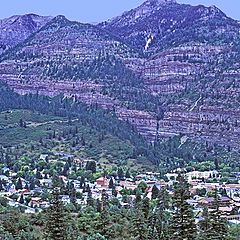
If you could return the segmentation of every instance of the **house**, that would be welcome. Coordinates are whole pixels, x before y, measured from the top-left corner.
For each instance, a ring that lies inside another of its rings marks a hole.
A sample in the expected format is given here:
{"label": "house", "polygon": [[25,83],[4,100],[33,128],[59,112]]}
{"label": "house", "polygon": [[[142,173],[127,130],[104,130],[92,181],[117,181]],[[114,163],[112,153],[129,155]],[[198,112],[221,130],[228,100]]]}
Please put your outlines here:
{"label": "house", "polygon": [[41,179],[39,180],[41,185],[41,186],[50,187],[52,186],[52,179]]}
{"label": "house", "polygon": [[37,188],[33,188],[35,189],[31,191],[34,193],[43,193],[43,188],[39,187],[35,187]]}
{"label": "house", "polygon": [[119,185],[123,188],[128,189],[129,189],[133,190],[137,188],[137,184],[135,182],[124,180],[126,181],[120,181]]}
{"label": "house", "polygon": [[186,175],[188,179],[188,181],[191,181],[195,179],[203,179],[214,178],[218,177],[219,174],[218,171],[212,170],[214,171],[194,171],[186,173]]}
{"label": "house", "polygon": [[168,173],[165,175],[169,181],[176,181],[176,179],[178,175],[177,173]]}
{"label": "house", "polygon": [[8,177],[4,175],[0,175],[0,180],[3,181],[8,182],[9,181],[9,177]]}
{"label": "house", "polygon": [[66,204],[70,204],[71,201],[69,196],[67,195],[63,195],[61,196],[60,197],[60,198],[63,203],[63,204],[68,205]]}
{"label": "house", "polygon": [[146,179],[147,175],[145,174],[140,174],[135,177],[137,181],[140,181]]}
{"label": "house", "polygon": [[40,207],[40,205],[42,201],[41,197],[33,197],[30,202],[29,205],[29,206],[34,207]]}
{"label": "house", "polygon": [[17,191],[18,193],[22,195],[26,195],[29,194],[29,190],[27,189],[21,189]]}
{"label": "house", "polygon": [[226,190],[227,195],[232,198],[236,198],[237,199],[240,194],[240,184],[226,184],[221,186]]}
{"label": "house", "polygon": [[105,177],[101,177],[96,180],[96,185],[98,186],[105,187],[103,186],[108,186],[109,184],[109,180]]}
{"label": "house", "polygon": [[7,167],[3,167],[2,169],[3,173],[9,172],[11,170]]}
{"label": "house", "polygon": [[146,172],[146,175],[152,178],[160,177],[161,174],[160,173],[150,172]]}
{"label": "house", "polygon": [[[216,201],[214,197],[205,197],[198,201],[198,204],[202,206],[214,207],[215,203],[215,201]],[[230,206],[233,202],[231,198],[222,196],[222,197],[219,198],[219,204],[221,207]]]}
{"label": "house", "polygon": [[7,192],[11,193],[11,194],[16,192],[15,184],[11,183],[9,183],[8,185],[7,183],[6,190]]}

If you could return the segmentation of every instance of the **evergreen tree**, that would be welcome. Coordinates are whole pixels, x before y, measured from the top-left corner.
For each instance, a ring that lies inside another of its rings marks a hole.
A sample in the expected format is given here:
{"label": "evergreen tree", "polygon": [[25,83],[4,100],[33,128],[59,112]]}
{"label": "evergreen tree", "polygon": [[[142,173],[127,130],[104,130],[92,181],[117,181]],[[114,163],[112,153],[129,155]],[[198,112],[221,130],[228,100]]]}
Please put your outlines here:
{"label": "evergreen tree", "polygon": [[0,179],[0,191],[3,191],[4,190],[4,186],[2,181]]}
{"label": "evergreen tree", "polygon": [[141,203],[142,197],[141,191],[138,189],[136,191],[135,205],[136,207]]}
{"label": "evergreen tree", "polygon": [[20,204],[24,204],[24,197],[22,193],[19,200],[19,202]]}
{"label": "evergreen tree", "polygon": [[53,191],[52,196],[51,205],[48,210],[47,215],[47,220],[46,225],[47,235],[49,239],[54,240],[63,240],[67,239],[66,236],[66,228],[67,230],[66,222],[66,212],[64,211],[64,207],[62,203],[59,199],[59,191],[56,187]]}
{"label": "evergreen tree", "polygon": [[16,183],[16,190],[20,190],[23,189],[23,186],[21,178],[18,178],[17,182]]}
{"label": "evergreen tree", "polygon": [[90,206],[94,207],[94,200],[93,199],[91,189],[89,192],[88,190],[87,199],[87,205]]}
{"label": "evergreen tree", "polygon": [[185,179],[183,175],[179,174],[177,178],[177,182],[176,182],[174,187],[173,206],[174,210],[173,217],[170,227],[171,234],[171,238],[175,240],[192,240],[196,238],[196,228],[195,221],[192,208],[191,207],[186,201],[190,198],[189,185]]}
{"label": "evergreen tree", "polygon": [[68,162],[66,162],[63,168],[62,175],[67,177],[69,172],[69,169],[70,167]]}
{"label": "evergreen tree", "polygon": [[141,205],[142,210],[144,214],[145,219],[148,219],[149,214],[150,210],[150,202],[149,198],[145,197],[146,198],[143,198]]}
{"label": "evergreen tree", "polygon": [[159,194],[159,190],[155,184],[152,188],[152,199],[156,199],[157,198]]}
{"label": "evergreen tree", "polygon": [[96,162],[94,161],[88,161],[86,165],[86,170],[89,170],[93,172],[91,173],[96,173],[96,167],[97,169]]}
{"label": "evergreen tree", "polygon": [[112,195],[113,197],[117,197],[117,193],[118,194],[115,186],[113,186],[112,191]]}
{"label": "evergreen tree", "polygon": [[80,188],[82,189],[84,187],[85,183],[85,177],[83,176],[81,176],[80,181]]}
{"label": "evergreen tree", "polygon": [[124,172],[122,168],[118,168],[117,173],[118,177],[120,180],[124,179]]}
{"label": "evergreen tree", "polygon": [[42,179],[42,176],[40,171],[37,171],[36,174],[36,178],[38,179]]}
{"label": "evergreen tree", "polygon": [[109,182],[109,187],[111,190],[114,186],[113,178],[111,178]]}
{"label": "evergreen tree", "polygon": [[133,239],[142,240],[150,239],[148,237],[148,225],[147,221],[145,217],[145,215],[141,208],[138,208],[134,210],[134,213],[131,218],[131,221],[133,225],[131,228],[132,230],[132,235]]}
{"label": "evergreen tree", "polygon": [[73,186],[73,188],[71,188],[70,193],[70,199],[71,203],[76,204],[77,200],[76,194],[76,190]]}
{"label": "evergreen tree", "polygon": [[29,188],[31,189],[29,190],[33,190],[35,187],[35,181],[32,179],[30,182]]}
{"label": "evergreen tree", "polygon": [[130,170],[128,168],[125,175],[126,178],[131,178]]}
{"label": "evergreen tree", "polygon": [[159,192],[158,196],[156,200],[156,206],[151,213],[149,217],[149,222],[150,228],[149,235],[151,236],[155,236],[155,239],[161,240],[165,240],[169,239],[169,220],[170,218],[168,208],[169,210],[169,202],[170,200],[169,195],[166,189],[164,188],[159,191]]}
{"label": "evergreen tree", "polygon": [[107,209],[109,204],[108,201],[109,197],[105,189],[104,191],[103,189],[102,194],[102,198],[101,196],[102,204],[102,209],[105,210]]}
{"label": "evergreen tree", "polygon": [[213,207],[215,208],[210,210],[212,211],[209,211],[207,207],[204,208],[203,213],[203,220],[199,222],[200,233],[199,234],[199,240],[209,239],[210,240],[223,240],[227,239],[228,231],[227,223],[225,219],[221,217],[221,213],[219,210],[219,199],[217,190],[216,189],[214,196],[214,202]]}

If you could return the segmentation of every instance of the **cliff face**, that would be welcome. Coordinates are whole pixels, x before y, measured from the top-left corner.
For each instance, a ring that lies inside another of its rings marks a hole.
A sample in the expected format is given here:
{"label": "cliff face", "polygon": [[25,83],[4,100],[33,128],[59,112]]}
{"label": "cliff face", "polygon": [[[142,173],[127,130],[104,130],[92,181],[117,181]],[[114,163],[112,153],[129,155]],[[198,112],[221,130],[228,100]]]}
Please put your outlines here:
{"label": "cliff face", "polygon": [[[128,12],[110,21],[95,26],[68,21],[65,17],[59,16],[49,21],[39,30],[34,32],[31,36],[11,50],[1,55],[0,72],[1,80],[6,82],[20,94],[35,93],[52,96],[62,93],[69,97],[73,97],[88,104],[96,104],[101,107],[114,110],[119,118],[133,124],[150,141],[179,134],[184,135],[196,141],[206,142],[239,148],[240,144],[238,140],[240,133],[240,70],[239,22],[229,18],[216,7],[192,6],[178,4],[174,1],[165,1],[149,0],[139,7]],[[33,24],[29,24],[29,29],[34,29]]]}

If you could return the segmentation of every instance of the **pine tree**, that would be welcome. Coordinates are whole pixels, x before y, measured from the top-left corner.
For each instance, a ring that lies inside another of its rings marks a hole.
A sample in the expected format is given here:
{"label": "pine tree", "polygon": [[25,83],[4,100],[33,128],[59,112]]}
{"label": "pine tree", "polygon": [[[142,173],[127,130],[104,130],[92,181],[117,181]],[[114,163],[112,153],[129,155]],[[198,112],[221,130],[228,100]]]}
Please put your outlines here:
{"label": "pine tree", "polygon": [[23,186],[21,178],[18,178],[17,182],[16,183],[16,190],[20,190],[23,189]]}
{"label": "pine tree", "polygon": [[124,179],[124,172],[122,168],[118,168],[117,173],[118,176],[120,180]]}
{"label": "pine tree", "polygon": [[87,205],[90,206],[94,207],[94,200],[93,199],[91,189],[89,192],[88,190],[87,199]]}
{"label": "pine tree", "polygon": [[135,205],[136,207],[141,203],[142,197],[141,191],[138,189],[136,191]]}
{"label": "pine tree", "polygon": [[109,188],[111,188],[111,190],[114,186],[113,178],[111,178],[109,182]]}
{"label": "pine tree", "polygon": [[155,184],[152,188],[152,199],[156,199],[157,198],[159,194],[159,190]]}
{"label": "pine tree", "polygon": [[70,200],[72,204],[76,204],[77,200],[76,194],[76,190],[73,186],[73,188],[71,188],[70,193]]}
{"label": "pine tree", "polygon": [[101,196],[102,204],[102,209],[105,210],[107,209],[109,204],[108,201],[109,197],[105,189],[104,191],[103,189],[102,194],[102,198]]}
{"label": "pine tree", "polygon": [[24,204],[24,197],[22,193],[19,200],[19,202],[20,204]]}
{"label": "pine tree", "polygon": [[4,186],[2,181],[0,179],[0,191],[3,191],[4,190]]}
{"label": "pine tree", "polygon": [[66,162],[63,168],[62,175],[64,176],[68,176],[69,171],[70,167],[68,162]]}
{"label": "pine tree", "polygon": [[66,221],[66,212],[64,211],[64,207],[62,203],[59,199],[59,190],[56,188],[55,188],[52,194],[51,206],[49,207],[47,217],[46,228],[48,237],[52,240],[65,240],[66,238],[66,228],[67,230]]}
{"label": "pine tree", "polygon": [[29,188],[31,189],[29,190],[33,190],[35,187],[35,182],[33,178],[30,182]]}
{"label": "pine tree", "polygon": [[199,222],[200,233],[199,234],[199,240],[209,239],[210,240],[223,240],[227,239],[228,231],[227,223],[225,219],[221,217],[221,213],[219,210],[219,199],[217,190],[216,189],[214,196],[214,202],[213,207],[215,208],[210,211],[207,207],[204,208],[203,213],[203,220]]}
{"label": "pine tree", "polygon": [[117,193],[116,186],[113,186],[112,191],[112,195],[113,197],[117,197],[118,191]]}
{"label": "pine tree", "polygon": [[130,170],[128,168],[125,175],[126,178],[131,178]]}
{"label": "pine tree", "polygon": [[142,210],[144,214],[145,219],[148,219],[149,214],[150,210],[150,202],[149,198],[145,197],[146,198],[143,198],[141,206]]}
{"label": "pine tree", "polygon": [[169,211],[168,213],[169,206],[169,202],[170,200],[169,195],[166,189],[164,188],[159,191],[159,192],[158,196],[156,200],[156,206],[151,213],[149,217],[149,221],[150,229],[149,234],[150,236],[154,236],[155,239],[162,240],[167,240],[169,236]]}
{"label": "pine tree", "polygon": [[92,173],[96,173],[97,166],[95,161],[88,161],[86,165],[86,170],[92,171]]}
{"label": "pine tree", "polygon": [[133,223],[132,229],[132,233],[133,239],[142,240],[150,239],[148,237],[148,223],[145,217],[145,215],[140,206],[134,210],[134,214],[131,219],[132,225]]}
{"label": "pine tree", "polygon": [[190,198],[189,185],[185,179],[183,175],[179,174],[177,178],[177,181],[174,187],[173,206],[174,210],[173,217],[170,227],[171,234],[171,238],[175,240],[192,240],[196,238],[196,228],[195,221],[192,208],[191,207],[186,201]]}
{"label": "pine tree", "polygon": [[85,177],[83,176],[81,176],[80,181],[80,188],[82,189],[84,187],[85,183]]}

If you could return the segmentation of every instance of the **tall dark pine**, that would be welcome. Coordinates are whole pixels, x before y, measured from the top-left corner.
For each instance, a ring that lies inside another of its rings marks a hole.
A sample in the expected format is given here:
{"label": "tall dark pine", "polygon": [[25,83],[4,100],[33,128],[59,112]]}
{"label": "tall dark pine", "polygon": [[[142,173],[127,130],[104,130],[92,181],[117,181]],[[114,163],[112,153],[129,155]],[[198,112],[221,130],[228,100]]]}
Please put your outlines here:
{"label": "tall dark pine", "polygon": [[215,191],[215,200],[213,205],[211,211],[206,207],[204,208],[203,213],[203,219],[199,224],[200,231],[199,236],[199,240],[203,240],[207,239],[212,240],[225,240],[227,239],[228,231],[227,223],[225,219],[221,216],[221,212],[219,210],[219,199],[217,191]]}
{"label": "tall dark pine", "polygon": [[113,178],[111,178],[109,182],[109,188],[111,188],[111,190],[114,186]]}
{"label": "tall dark pine", "polygon": [[183,175],[179,174],[177,178],[177,181],[174,187],[173,205],[174,211],[172,221],[170,226],[171,238],[175,240],[192,240],[196,238],[196,228],[195,221],[192,208],[187,202],[187,201],[190,197],[189,185],[185,179]]}
{"label": "tall dark pine", "polygon": [[133,239],[142,240],[150,239],[149,238],[148,220],[146,217],[146,213],[142,207],[142,202],[137,204],[139,205],[136,208],[135,206],[134,212],[132,216],[131,222],[132,224],[131,228],[131,232]]}
{"label": "tall dark pine", "polygon": [[89,192],[88,190],[87,199],[87,205],[90,206],[94,207],[94,198],[93,200],[91,189]]}
{"label": "tall dark pine", "polygon": [[54,189],[52,196],[51,205],[48,210],[46,226],[47,234],[48,238],[52,240],[65,240],[66,238],[66,231],[67,227],[66,222],[66,212],[64,211],[64,207],[62,203],[59,199],[59,191],[58,189]]}
{"label": "tall dark pine", "polygon": [[153,238],[157,240],[165,240],[169,239],[169,210],[168,212],[170,199],[167,189],[163,188],[159,191],[159,193],[156,200],[156,206],[150,215],[149,220],[150,229],[149,234]]}
{"label": "tall dark pine", "polygon": [[16,183],[16,190],[20,190],[23,189],[23,186],[21,178],[18,178],[17,182]]}
{"label": "tall dark pine", "polygon": [[157,198],[159,194],[159,190],[157,186],[155,184],[152,188],[152,199],[156,199]]}

